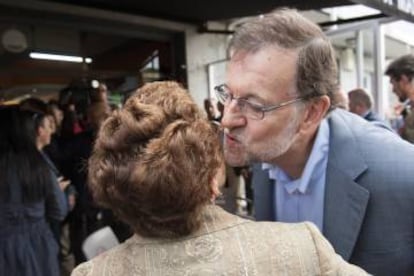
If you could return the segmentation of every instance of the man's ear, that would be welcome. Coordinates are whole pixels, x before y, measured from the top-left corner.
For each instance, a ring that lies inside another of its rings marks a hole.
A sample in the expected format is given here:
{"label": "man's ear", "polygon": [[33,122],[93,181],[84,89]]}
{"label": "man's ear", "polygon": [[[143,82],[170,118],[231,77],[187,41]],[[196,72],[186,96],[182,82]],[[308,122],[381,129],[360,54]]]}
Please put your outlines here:
{"label": "man's ear", "polygon": [[400,78],[397,83],[398,83],[398,86],[403,89],[406,90],[410,89],[412,85],[412,80],[410,80],[410,78],[404,74],[400,76]]}
{"label": "man's ear", "polygon": [[330,99],[328,96],[324,95],[324,96],[319,97],[312,101],[308,103],[306,109],[304,118],[302,123],[301,130],[306,131],[311,130],[317,128],[322,120],[325,116],[329,109],[331,104]]}
{"label": "man's ear", "polygon": [[404,74],[403,73],[400,77],[399,82],[402,82],[404,84],[411,82],[410,81],[408,77]]}

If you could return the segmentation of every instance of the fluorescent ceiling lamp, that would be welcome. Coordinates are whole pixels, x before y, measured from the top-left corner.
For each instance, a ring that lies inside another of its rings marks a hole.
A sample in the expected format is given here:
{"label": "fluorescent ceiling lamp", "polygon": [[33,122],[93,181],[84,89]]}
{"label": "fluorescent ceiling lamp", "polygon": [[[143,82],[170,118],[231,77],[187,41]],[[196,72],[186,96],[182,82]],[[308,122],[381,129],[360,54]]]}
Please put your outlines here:
{"label": "fluorescent ceiling lamp", "polygon": [[73,62],[78,63],[82,63],[84,59],[86,63],[92,63],[92,58],[87,58],[83,59],[83,58],[78,56],[60,55],[43,53],[35,52],[31,52],[29,56],[34,59],[50,60],[59,61]]}
{"label": "fluorescent ceiling lamp", "polygon": [[99,86],[99,81],[97,80],[92,80],[91,82],[91,86],[94,88],[98,88]]}

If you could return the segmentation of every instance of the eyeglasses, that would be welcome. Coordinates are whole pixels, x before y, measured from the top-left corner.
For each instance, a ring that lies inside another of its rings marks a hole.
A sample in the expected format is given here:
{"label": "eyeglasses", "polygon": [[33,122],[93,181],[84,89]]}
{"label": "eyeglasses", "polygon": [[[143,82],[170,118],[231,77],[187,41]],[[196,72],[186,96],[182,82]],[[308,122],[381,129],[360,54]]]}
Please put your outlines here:
{"label": "eyeglasses", "polygon": [[240,112],[250,119],[259,120],[263,119],[266,112],[272,111],[294,103],[309,99],[309,97],[307,96],[298,97],[294,99],[275,105],[269,106],[264,106],[257,104],[251,102],[245,99],[241,98],[237,98],[233,96],[230,92],[228,88],[225,84],[220,85],[215,87],[216,95],[219,101],[225,106],[228,106],[234,99],[237,103],[237,105],[240,110]]}

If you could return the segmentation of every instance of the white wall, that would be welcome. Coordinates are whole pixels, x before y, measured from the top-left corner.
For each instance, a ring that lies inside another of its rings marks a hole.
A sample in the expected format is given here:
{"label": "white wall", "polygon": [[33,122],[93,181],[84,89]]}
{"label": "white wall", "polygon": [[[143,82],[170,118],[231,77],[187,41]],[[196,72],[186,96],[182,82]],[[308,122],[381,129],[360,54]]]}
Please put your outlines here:
{"label": "white wall", "polygon": [[208,86],[209,82],[208,75],[208,64],[221,60],[226,59],[226,50],[229,36],[220,34],[200,34],[193,30],[188,30],[186,33],[186,51],[187,67],[188,87],[190,92],[197,104],[203,107],[203,102],[206,97],[207,99],[209,95]]}

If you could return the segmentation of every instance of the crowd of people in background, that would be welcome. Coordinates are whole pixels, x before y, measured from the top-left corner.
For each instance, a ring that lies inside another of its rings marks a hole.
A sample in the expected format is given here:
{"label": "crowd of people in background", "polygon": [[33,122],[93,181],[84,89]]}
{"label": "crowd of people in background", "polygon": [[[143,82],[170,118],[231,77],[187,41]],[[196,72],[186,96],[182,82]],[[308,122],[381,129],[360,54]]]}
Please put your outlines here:
{"label": "crowd of people in background", "polygon": [[[102,83],[99,87],[90,91],[88,104],[82,114],[76,107],[76,103],[70,101],[65,105],[60,105],[56,99],[46,102],[34,97],[25,99],[15,106],[0,106],[1,125],[4,130],[0,138],[2,147],[1,152],[2,175],[1,179],[2,197],[2,225],[15,225],[6,230],[1,238],[1,248],[8,251],[1,253],[6,256],[7,263],[0,263],[0,275],[40,275],[69,275],[76,265],[86,260],[82,247],[84,240],[93,232],[106,225],[111,225],[120,240],[124,240],[131,235],[130,229],[113,217],[112,211],[96,206],[87,185],[87,161],[91,153],[93,144],[100,125],[111,112],[111,107],[108,102],[106,85]],[[26,229],[33,229],[33,233],[29,231],[21,240],[11,239],[4,243],[7,233],[20,232]],[[40,221],[46,221],[47,226],[40,227]],[[24,242],[30,244],[29,249],[23,246]],[[14,191],[16,184],[19,189]],[[22,202],[20,195],[24,195]],[[45,240],[39,242],[40,237]],[[20,270],[14,270],[17,266]]]}

